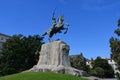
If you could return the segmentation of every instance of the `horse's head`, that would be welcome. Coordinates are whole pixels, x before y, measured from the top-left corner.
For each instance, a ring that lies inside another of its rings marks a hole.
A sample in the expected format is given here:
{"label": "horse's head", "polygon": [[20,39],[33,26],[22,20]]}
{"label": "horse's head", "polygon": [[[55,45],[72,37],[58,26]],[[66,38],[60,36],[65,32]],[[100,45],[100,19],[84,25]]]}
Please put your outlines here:
{"label": "horse's head", "polygon": [[63,22],[64,20],[64,15],[60,15],[58,19],[58,22]]}

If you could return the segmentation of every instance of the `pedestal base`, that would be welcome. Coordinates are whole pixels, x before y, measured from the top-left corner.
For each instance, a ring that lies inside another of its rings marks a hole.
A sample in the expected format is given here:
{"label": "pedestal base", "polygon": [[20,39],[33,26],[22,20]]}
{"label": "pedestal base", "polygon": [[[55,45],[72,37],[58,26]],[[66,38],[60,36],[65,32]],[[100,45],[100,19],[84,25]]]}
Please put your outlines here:
{"label": "pedestal base", "polygon": [[50,43],[44,44],[42,46],[41,50],[39,54],[40,54],[38,63],[34,67],[27,71],[30,72],[28,71],[37,72],[52,72],[66,74],[71,74],[77,76],[84,76],[85,74],[85,72],[81,70],[76,70],[78,69],[73,68],[70,66],[69,55],[69,47],[65,42],[58,40],[60,41],[55,41]]}

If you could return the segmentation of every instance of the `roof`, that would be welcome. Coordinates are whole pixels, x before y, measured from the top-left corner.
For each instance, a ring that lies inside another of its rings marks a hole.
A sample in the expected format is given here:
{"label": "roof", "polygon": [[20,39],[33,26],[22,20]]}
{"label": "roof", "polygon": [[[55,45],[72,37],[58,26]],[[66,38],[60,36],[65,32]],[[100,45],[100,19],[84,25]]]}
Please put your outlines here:
{"label": "roof", "polygon": [[[110,58],[100,58],[108,61],[109,60],[114,60]],[[87,62],[93,62],[95,60],[87,60]]]}
{"label": "roof", "polygon": [[8,35],[0,33],[0,35],[7,37],[11,37]]}

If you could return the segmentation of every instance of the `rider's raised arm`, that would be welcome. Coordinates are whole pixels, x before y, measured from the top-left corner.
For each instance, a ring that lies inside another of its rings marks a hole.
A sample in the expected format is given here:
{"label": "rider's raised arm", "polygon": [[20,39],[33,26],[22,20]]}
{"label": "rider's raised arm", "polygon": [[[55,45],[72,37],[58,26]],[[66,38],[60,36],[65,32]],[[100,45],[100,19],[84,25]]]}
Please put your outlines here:
{"label": "rider's raised arm", "polygon": [[55,16],[55,12],[53,12],[52,16],[52,20],[54,20],[55,19],[54,14]]}

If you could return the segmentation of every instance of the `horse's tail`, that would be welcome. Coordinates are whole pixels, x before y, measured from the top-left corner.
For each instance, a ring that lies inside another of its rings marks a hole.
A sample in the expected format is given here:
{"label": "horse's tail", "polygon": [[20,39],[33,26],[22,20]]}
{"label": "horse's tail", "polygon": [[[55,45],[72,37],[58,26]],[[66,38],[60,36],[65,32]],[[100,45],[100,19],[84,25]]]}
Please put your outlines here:
{"label": "horse's tail", "polygon": [[44,36],[48,33],[46,31],[42,36]]}
{"label": "horse's tail", "polygon": [[67,30],[63,33],[66,34],[68,32],[68,28],[65,29]]}
{"label": "horse's tail", "polygon": [[63,29],[67,30],[63,33],[66,34],[68,31],[68,26],[71,26],[67,23],[63,23],[67,26]]}

